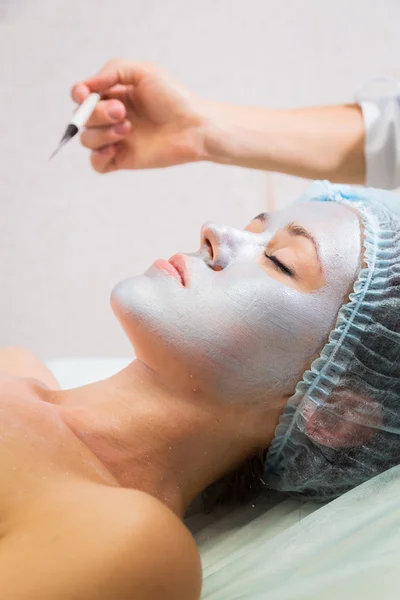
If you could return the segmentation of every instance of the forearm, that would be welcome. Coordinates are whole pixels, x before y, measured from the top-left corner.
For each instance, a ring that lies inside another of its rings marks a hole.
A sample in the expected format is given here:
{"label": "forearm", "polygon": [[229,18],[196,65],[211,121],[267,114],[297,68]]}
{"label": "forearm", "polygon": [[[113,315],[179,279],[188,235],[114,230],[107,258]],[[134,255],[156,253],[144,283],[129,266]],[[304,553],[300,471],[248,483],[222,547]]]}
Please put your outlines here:
{"label": "forearm", "polygon": [[311,179],[327,178],[332,181],[352,183],[365,183],[364,126],[361,110],[357,105],[286,110],[234,106],[210,102],[206,109],[205,158],[214,162],[285,173]]}

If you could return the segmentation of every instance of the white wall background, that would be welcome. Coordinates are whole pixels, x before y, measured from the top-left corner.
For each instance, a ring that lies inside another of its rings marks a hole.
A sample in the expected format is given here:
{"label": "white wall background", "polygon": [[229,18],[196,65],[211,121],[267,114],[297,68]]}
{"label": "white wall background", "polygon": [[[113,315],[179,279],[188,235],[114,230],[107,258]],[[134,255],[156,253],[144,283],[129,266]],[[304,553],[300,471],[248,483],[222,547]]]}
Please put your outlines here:
{"label": "white wall background", "polygon": [[44,357],[71,355],[125,355],[131,350],[109,308],[109,292],[118,279],[143,271],[155,258],[197,248],[201,222],[211,219],[241,226],[266,206],[271,186],[277,203],[291,200],[306,184],[286,177],[204,164],[158,171],[100,176],[90,170],[86,151],[73,141],[52,163],[46,162],[61,134],[73,107],[68,93],[71,84],[97,70],[108,58],[119,57],[157,61],[200,94],[231,102],[284,107],[350,101],[357,86],[376,74],[400,75],[400,1],[394,0],[205,0],[117,0],[0,0],[0,345],[16,344],[27,346]]}

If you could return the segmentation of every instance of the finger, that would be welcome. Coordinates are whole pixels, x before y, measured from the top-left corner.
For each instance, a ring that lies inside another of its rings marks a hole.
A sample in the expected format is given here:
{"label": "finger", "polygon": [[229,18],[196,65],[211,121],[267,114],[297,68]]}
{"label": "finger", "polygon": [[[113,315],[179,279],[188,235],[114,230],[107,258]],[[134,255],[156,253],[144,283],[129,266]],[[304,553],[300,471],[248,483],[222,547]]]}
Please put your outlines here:
{"label": "finger", "polygon": [[122,102],[126,105],[131,102],[132,102],[134,94],[134,86],[127,86],[120,84],[116,84],[118,85],[113,86],[105,91],[102,92],[102,99],[114,99],[118,100]]}
{"label": "finger", "polygon": [[90,93],[90,89],[88,87],[85,83],[79,82],[72,87],[71,92],[72,99],[79,104],[82,103],[89,94]]}
{"label": "finger", "polygon": [[94,170],[100,173],[106,173],[117,170],[117,166],[115,160],[118,150],[117,145],[110,145],[102,148],[98,150],[93,151],[90,158],[91,164]]}
{"label": "finger", "polygon": [[85,81],[85,83],[92,92],[99,92],[110,88],[118,84],[129,85],[138,85],[141,80],[149,71],[149,67],[141,63],[136,63],[132,61],[120,60],[113,60],[108,63],[95,75]]}
{"label": "finger", "polygon": [[132,87],[120,84],[117,84],[108,89],[104,92],[102,97],[111,99],[112,98],[116,98],[120,99],[121,97],[125,97],[129,88],[130,92]]}
{"label": "finger", "polygon": [[96,127],[100,127],[114,124],[123,121],[126,116],[126,109],[124,104],[117,100],[101,100],[97,105],[95,110],[86,124],[86,128]]}
{"label": "finger", "polygon": [[131,124],[128,120],[111,127],[97,127],[84,130],[81,136],[81,142],[84,147],[94,150],[99,149],[110,144],[113,144],[124,139],[130,132],[132,128]]}

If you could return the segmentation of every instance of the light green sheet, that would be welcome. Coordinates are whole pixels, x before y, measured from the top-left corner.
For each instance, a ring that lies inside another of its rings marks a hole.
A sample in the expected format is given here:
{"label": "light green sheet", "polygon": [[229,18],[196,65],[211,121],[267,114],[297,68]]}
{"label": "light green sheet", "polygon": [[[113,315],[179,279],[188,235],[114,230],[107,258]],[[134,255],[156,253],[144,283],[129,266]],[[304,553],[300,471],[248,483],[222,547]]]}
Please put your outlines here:
{"label": "light green sheet", "polygon": [[238,529],[235,525],[235,515],[224,517],[232,522],[232,533],[217,533],[211,529],[211,537],[207,540],[207,528],[198,534],[204,570],[204,582],[202,600],[339,600],[399,599],[400,595],[400,467],[395,467],[325,506],[299,505],[288,499]]}

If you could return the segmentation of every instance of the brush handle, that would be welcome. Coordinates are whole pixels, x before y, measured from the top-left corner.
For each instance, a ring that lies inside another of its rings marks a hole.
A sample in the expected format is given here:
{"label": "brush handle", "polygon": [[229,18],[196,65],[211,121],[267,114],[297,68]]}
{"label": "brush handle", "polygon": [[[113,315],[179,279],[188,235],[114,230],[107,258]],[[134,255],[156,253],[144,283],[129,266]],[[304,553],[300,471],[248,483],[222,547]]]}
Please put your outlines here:
{"label": "brush handle", "polygon": [[79,129],[84,126],[90,117],[96,107],[97,104],[100,99],[100,95],[96,93],[91,93],[78,107],[75,112],[69,124],[75,126]]}

